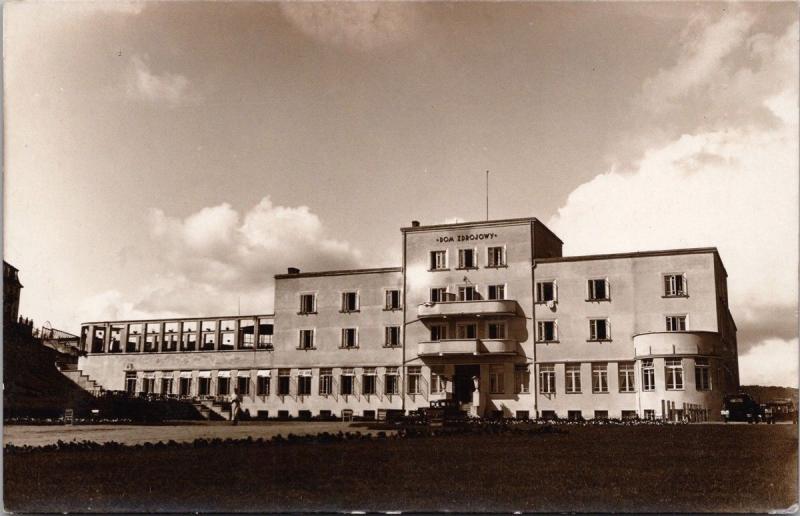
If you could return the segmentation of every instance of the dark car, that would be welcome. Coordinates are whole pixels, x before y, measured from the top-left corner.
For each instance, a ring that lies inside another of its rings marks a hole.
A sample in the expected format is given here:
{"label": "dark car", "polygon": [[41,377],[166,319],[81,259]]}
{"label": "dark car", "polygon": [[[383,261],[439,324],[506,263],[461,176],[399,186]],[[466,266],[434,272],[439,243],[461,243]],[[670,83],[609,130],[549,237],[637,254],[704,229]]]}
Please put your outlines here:
{"label": "dark car", "polygon": [[721,414],[725,422],[734,421],[738,421],[752,423],[756,423],[763,419],[764,414],[762,408],[757,401],[747,394],[743,393],[739,393],[734,395],[725,395],[723,402],[723,407]]}

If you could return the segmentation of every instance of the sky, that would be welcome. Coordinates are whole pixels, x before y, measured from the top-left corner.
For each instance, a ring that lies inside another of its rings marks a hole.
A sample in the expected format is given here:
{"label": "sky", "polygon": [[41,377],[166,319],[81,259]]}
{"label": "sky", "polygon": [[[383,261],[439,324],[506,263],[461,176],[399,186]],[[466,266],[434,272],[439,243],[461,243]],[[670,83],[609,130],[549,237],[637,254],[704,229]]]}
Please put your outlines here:
{"label": "sky", "polygon": [[508,3],[230,3],[31,2],[4,5],[4,258],[21,270],[21,314],[77,334],[81,320],[272,312],[273,275],[294,266],[307,270],[400,265],[401,226],[484,219],[485,171],[490,170],[490,218],[538,217],[563,239],[565,255],[716,246],[727,268],[731,309],[737,324],[742,384],[798,385],[798,11],[795,3]]}

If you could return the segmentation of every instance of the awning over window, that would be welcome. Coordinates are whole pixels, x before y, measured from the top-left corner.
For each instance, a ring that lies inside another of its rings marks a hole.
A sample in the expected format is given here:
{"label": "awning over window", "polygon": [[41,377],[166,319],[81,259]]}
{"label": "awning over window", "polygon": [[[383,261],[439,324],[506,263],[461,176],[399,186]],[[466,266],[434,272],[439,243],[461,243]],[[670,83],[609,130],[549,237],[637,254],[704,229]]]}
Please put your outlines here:
{"label": "awning over window", "polygon": [[298,371],[298,376],[303,377],[311,377],[312,375],[312,370],[310,369],[302,369]]}
{"label": "awning over window", "polygon": [[271,370],[258,370],[257,375],[259,377],[270,377],[271,375]]}
{"label": "awning over window", "polygon": [[231,376],[231,372],[229,371],[220,371],[217,373],[217,377],[220,378],[230,378]]}
{"label": "awning over window", "polygon": [[237,377],[250,377],[250,371],[248,370],[241,370],[237,371]]}
{"label": "awning over window", "polygon": [[203,378],[210,378],[211,376],[211,371],[200,371],[198,375],[198,377]]}
{"label": "awning over window", "polygon": [[192,373],[189,371],[183,371],[181,372],[180,373],[180,378],[190,378],[192,377]]}
{"label": "awning over window", "polygon": [[155,372],[144,372],[143,374],[143,378],[148,379],[154,379],[155,377]]}

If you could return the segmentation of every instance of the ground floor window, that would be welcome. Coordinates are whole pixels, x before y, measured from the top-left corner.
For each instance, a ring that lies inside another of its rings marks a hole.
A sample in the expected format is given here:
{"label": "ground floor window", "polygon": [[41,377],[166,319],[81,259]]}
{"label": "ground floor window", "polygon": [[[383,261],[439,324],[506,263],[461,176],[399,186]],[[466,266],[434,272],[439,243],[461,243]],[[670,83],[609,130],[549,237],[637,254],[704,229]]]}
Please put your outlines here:
{"label": "ground floor window", "polygon": [[608,377],[607,364],[603,363],[604,364],[592,364],[592,389],[593,393],[608,393]]}
{"label": "ground floor window", "polygon": [[636,411],[634,410],[622,410],[621,413],[621,418],[624,419],[635,419],[636,417]]}
{"label": "ground floor window", "polygon": [[198,379],[198,396],[208,396],[211,392],[211,380],[210,375],[206,376],[202,374]]}
{"label": "ground floor window", "polygon": [[700,391],[711,390],[711,385],[710,368],[708,358],[695,358],[695,368],[696,390]]}
{"label": "ground floor window", "polygon": [[651,409],[646,409],[643,411],[644,419],[649,420],[654,420],[655,418],[655,410]]}
{"label": "ground floor window", "polygon": [[581,393],[581,377],[580,364],[566,364],[565,369],[565,383],[566,381],[565,389],[567,393]]}
{"label": "ground floor window", "polygon": [[290,394],[290,382],[291,382],[289,369],[279,369],[278,376],[278,395],[286,396]]}
{"label": "ground floor window", "polygon": [[362,394],[367,395],[374,395],[376,392],[376,371],[374,367],[364,368],[362,376]]}
{"label": "ground floor window", "polygon": [[155,393],[155,377],[153,373],[145,373],[145,374],[142,380],[142,391],[146,394]]}
{"label": "ground floor window", "polygon": [[270,379],[269,371],[259,371],[257,377],[256,387],[258,396],[268,396],[270,393]]}
{"label": "ground floor window", "polygon": [[385,390],[385,394],[389,395],[398,394],[399,392],[399,384],[398,367],[387,367],[386,369],[384,386]]}
{"label": "ground floor window", "polygon": [[490,385],[490,393],[495,394],[501,394],[505,392],[504,377],[504,366],[491,366],[489,375]]}
{"label": "ground floor window", "polygon": [[191,396],[191,377],[187,376],[181,376],[179,383],[179,395],[184,396]]}
{"label": "ground floor window", "polygon": [[556,412],[552,410],[545,410],[541,411],[541,418],[547,420],[552,420],[557,418]]}
{"label": "ground floor window", "polygon": [[666,390],[683,390],[683,373],[682,360],[679,358],[669,358],[665,360],[665,370]]}
{"label": "ground floor window", "polygon": [[431,393],[436,394],[446,393],[447,383],[446,378],[436,373],[431,372]]}
{"label": "ground floor window", "polygon": [[635,392],[635,385],[634,362],[620,362],[618,365],[618,370],[619,392]]}
{"label": "ground floor window", "polygon": [[651,359],[646,359],[642,361],[642,390],[649,392],[655,390],[655,374],[653,360]]}
{"label": "ground floor window", "polygon": [[229,373],[223,375],[223,372],[219,372],[217,379],[217,395],[222,396],[226,396],[230,394],[230,378]]}
{"label": "ground floor window", "polygon": [[606,410],[595,410],[594,413],[594,419],[608,419],[608,411]]}
{"label": "ground floor window", "polygon": [[125,380],[125,389],[127,394],[131,395],[135,395],[136,391],[136,387],[137,379],[135,372],[127,372]]}
{"label": "ground floor window", "polygon": [[555,366],[552,364],[543,364],[539,366],[539,385],[540,393],[545,394],[553,394],[556,392],[555,379]]}
{"label": "ground floor window", "polygon": [[408,368],[407,373],[407,390],[408,394],[416,395],[421,393],[421,366],[413,366]]}
{"label": "ground floor window", "polygon": [[332,369],[328,368],[320,368],[319,390],[319,394],[325,396],[333,394],[333,378]]}
{"label": "ground floor window", "polygon": [[161,394],[172,394],[173,390],[173,384],[174,380],[171,373],[167,374],[166,372],[165,375],[161,379]]}
{"label": "ground floor window", "polygon": [[527,365],[515,365],[515,393],[519,394],[522,393],[530,393],[530,374]]}
{"label": "ground floor window", "polygon": [[352,395],[354,392],[353,385],[354,387],[354,372],[353,368],[343,368],[341,373],[340,382],[340,395]]}
{"label": "ground floor window", "polygon": [[249,372],[244,374],[240,372],[237,376],[237,388],[241,396],[249,395],[250,391],[250,381]]}
{"label": "ground floor window", "polygon": [[298,395],[304,396],[311,395],[312,389],[312,369],[301,369],[298,374]]}
{"label": "ground floor window", "polygon": [[569,410],[568,413],[568,419],[571,420],[581,420],[583,419],[582,412],[579,410]]}

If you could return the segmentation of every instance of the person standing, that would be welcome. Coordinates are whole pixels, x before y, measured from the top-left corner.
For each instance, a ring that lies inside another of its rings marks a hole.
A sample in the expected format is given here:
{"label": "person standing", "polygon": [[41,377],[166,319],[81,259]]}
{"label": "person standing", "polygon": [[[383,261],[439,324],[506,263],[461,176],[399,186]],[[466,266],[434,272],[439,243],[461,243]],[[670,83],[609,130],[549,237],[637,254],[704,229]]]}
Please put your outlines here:
{"label": "person standing", "polygon": [[231,418],[233,425],[237,425],[239,420],[240,408],[241,400],[238,388],[235,388],[231,401]]}

